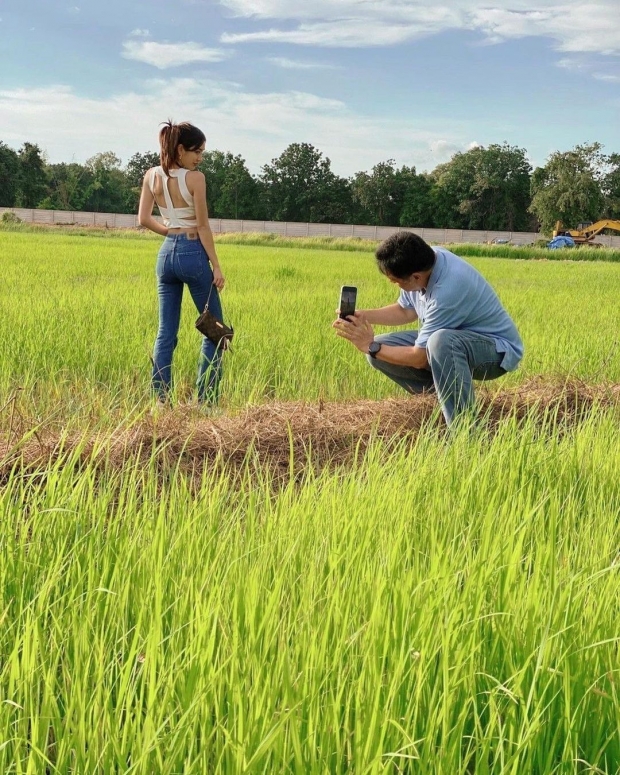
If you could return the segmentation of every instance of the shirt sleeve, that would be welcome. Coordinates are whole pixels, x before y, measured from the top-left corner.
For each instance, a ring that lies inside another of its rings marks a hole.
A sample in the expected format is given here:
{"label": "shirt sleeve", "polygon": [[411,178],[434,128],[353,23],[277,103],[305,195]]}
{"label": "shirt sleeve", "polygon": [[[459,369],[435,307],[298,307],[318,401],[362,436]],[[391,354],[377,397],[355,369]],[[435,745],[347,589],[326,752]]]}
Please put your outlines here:
{"label": "shirt sleeve", "polygon": [[399,304],[399,306],[405,309],[414,309],[417,313],[417,309],[410,294],[407,293],[401,289],[397,303]]}
{"label": "shirt sleeve", "polygon": [[464,297],[455,293],[445,294],[445,296],[431,299],[427,302],[424,319],[415,343],[417,347],[425,348],[429,338],[434,332],[444,329],[460,329],[471,314],[475,301],[471,295]]}

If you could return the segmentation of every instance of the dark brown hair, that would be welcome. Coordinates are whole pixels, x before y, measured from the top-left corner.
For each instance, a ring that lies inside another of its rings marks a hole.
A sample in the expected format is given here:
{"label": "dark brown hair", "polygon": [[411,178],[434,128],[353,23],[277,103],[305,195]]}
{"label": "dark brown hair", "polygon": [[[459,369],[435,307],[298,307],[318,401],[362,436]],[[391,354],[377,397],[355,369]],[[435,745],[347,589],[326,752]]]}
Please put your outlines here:
{"label": "dark brown hair", "polygon": [[384,274],[393,276],[398,279],[406,279],[414,273],[425,272],[432,268],[435,262],[435,254],[432,248],[417,234],[410,232],[400,232],[393,235],[380,244],[376,250],[375,255],[379,270]]}
{"label": "dark brown hair", "polygon": [[177,163],[177,148],[180,143],[186,150],[191,151],[198,150],[206,140],[204,133],[198,128],[187,122],[176,124],[169,120],[163,124],[159,134],[160,148],[160,159],[162,168],[167,176],[171,166]]}

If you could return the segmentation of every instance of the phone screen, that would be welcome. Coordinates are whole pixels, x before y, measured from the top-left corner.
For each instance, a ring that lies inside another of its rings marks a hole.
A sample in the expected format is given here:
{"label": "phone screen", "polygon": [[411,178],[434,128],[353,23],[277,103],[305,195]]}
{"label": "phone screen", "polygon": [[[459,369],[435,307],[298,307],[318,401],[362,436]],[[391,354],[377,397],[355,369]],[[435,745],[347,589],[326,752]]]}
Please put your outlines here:
{"label": "phone screen", "polygon": [[341,289],[339,310],[340,308],[340,317],[345,318],[354,314],[356,306],[357,287],[351,286],[343,286]]}

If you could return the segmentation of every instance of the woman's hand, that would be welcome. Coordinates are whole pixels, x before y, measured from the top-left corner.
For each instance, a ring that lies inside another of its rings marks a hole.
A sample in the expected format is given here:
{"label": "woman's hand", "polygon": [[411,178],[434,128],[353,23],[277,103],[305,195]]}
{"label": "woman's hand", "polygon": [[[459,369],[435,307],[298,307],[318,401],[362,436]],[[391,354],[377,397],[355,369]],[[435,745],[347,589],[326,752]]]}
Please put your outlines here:
{"label": "woman's hand", "polygon": [[225,284],[225,279],[219,266],[213,268],[213,284],[218,290],[222,290]]}

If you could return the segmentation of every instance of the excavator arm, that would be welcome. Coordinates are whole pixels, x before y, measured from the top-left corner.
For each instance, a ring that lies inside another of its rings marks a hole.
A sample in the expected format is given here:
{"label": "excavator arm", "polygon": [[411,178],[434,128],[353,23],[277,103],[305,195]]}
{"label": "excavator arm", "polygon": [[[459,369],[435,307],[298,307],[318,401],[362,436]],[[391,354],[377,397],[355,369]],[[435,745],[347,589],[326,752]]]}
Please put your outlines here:
{"label": "excavator arm", "polygon": [[554,237],[560,235],[568,235],[572,237],[576,244],[588,244],[601,232],[606,229],[615,230],[620,232],[620,220],[604,219],[600,220],[577,229],[562,229],[562,224],[558,220],[553,235]]}
{"label": "excavator arm", "polygon": [[601,232],[606,229],[620,231],[620,220],[602,219],[580,230],[580,232],[588,241],[592,239]]}

